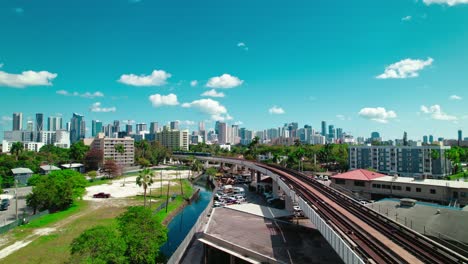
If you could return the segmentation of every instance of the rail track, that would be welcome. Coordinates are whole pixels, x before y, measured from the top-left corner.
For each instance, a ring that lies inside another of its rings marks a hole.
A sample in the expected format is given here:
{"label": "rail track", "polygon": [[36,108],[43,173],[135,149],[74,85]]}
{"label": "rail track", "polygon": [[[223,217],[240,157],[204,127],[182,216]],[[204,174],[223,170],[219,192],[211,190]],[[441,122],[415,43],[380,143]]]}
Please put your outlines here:
{"label": "rail track", "polygon": [[[362,257],[370,262],[381,263],[409,263],[407,259],[403,259],[397,252],[394,252],[384,245],[363,228],[349,220],[342,214],[331,209],[331,205],[326,203],[313,193],[316,191],[323,195],[361,220],[404,249],[422,262],[427,263],[468,263],[467,258],[396,222],[359,203],[355,200],[299,172],[274,165],[256,164],[259,166],[276,173],[282,177],[286,183],[291,185],[294,189],[305,201],[309,202],[318,209],[317,212],[334,227],[339,229],[337,231],[349,237],[350,240],[356,244],[356,250]],[[312,192],[309,188],[313,188]]]}

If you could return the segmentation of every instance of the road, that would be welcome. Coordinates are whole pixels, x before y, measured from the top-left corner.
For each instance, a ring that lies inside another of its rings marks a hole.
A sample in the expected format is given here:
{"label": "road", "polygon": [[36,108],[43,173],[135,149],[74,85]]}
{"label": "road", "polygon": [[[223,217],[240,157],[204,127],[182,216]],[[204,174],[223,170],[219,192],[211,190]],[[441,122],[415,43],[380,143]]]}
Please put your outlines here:
{"label": "road", "polygon": [[[8,189],[4,189],[4,191],[8,191],[9,192],[5,195],[10,195],[11,197],[10,201],[10,205],[6,211],[0,211],[0,226],[13,222],[16,218],[16,209],[15,190],[14,188],[10,188]],[[30,193],[32,189],[32,187],[20,187],[22,188],[18,188],[18,217],[21,218],[24,212],[25,213],[31,213],[31,211],[27,209],[26,202],[26,195]]]}

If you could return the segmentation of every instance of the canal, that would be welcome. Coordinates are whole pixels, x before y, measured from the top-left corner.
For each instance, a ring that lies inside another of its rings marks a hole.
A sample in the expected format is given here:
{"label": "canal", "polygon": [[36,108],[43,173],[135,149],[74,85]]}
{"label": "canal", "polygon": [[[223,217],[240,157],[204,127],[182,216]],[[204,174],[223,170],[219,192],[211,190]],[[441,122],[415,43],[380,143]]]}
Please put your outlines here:
{"label": "canal", "polygon": [[178,214],[172,219],[168,226],[168,239],[166,243],[162,246],[160,250],[165,256],[169,258],[173,254],[180,244],[185,238],[188,233],[196,222],[201,213],[202,213],[211,201],[212,194],[212,190],[211,186],[207,183],[205,174],[198,181],[194,183],[194,190],[200,189],[199,195],[192,203],[188,205]]}

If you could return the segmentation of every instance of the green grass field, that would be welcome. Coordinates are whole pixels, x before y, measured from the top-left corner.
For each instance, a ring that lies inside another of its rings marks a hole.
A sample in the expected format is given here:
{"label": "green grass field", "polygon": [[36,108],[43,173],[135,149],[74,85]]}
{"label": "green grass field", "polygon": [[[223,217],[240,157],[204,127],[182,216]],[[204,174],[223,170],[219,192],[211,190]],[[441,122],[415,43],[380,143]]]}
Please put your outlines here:
{"label": "green grass field", "polygon": [[[128,206],[143,205],[143,195],[131,198],[123,199],[124,202],[107,203],[103,204],[98,202],[84,201],[77,201],[68,210],[44,216],[37,219],[24,226],[19,227],[13,230],[9,233],[14,240],[4,247],[12,244],[18,241],[27,241],[29,237],[33,235],[35,231],[44,228],[57,228],[52,233],[35,238],[31,243],[1,260],[0,263],[65,263],[70,258],[70,245],[73,239],[77,237],[84,231],[97,225],[112,225],[116,224],[115,218],[125,211]],[[165,209],[160,210],[155,216],[162,221],[186,202],[180,194],[181,192],[179,185],[170,186],[169,191],[170,195],[177,194],[177,197],[169,204],[167,214]],[[159,185],[156,182],[152,187],[152,197],[151,209],[155,209],[165,201],[167,189],[163,188],[163,197],[160,197]],[[193,194],[193,188],[189,181],[183,179],[182,184],[184,196],[189,197]],[[171,182],[180,183],[179,179]]]}

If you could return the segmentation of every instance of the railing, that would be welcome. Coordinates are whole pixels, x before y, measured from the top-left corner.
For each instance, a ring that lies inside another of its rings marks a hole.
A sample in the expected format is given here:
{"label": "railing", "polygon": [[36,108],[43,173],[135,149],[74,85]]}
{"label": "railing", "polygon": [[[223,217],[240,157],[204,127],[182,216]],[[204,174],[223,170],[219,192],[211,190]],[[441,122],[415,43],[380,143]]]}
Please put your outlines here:
{"label": "railing", "polygon": [[[212,209],[212,202],[214,198],[212,196],[212,198],[210,202],[202,213],[201,213],[196,222],[184,239],[173,254],[172,255],[166,263],[171,264],[180,263],[189,245],[194,237],[199,231],[201,227],[205,224],[204,221],[206,218],[210,213]],[[212,192],[216,193],[216,189]]]}

